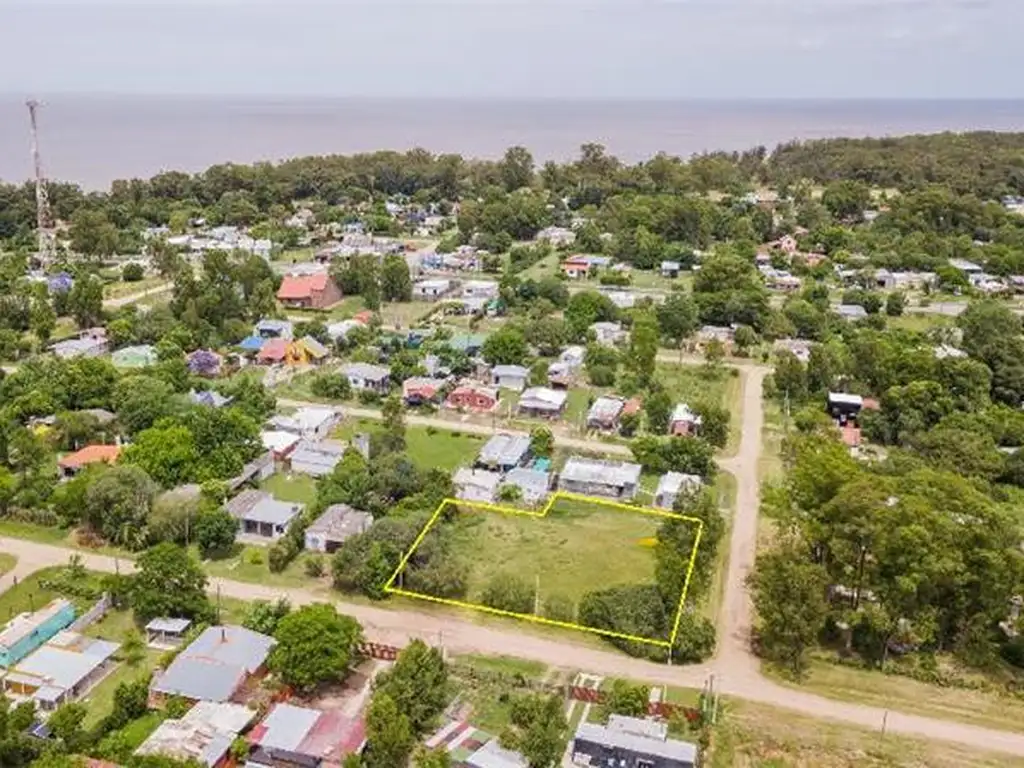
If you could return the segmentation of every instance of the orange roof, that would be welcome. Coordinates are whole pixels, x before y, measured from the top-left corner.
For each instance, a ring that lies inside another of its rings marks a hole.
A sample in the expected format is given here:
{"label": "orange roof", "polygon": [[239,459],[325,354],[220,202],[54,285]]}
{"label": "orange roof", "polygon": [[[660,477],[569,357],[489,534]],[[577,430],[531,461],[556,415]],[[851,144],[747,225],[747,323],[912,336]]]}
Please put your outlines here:
{"label": "orange roof", "polygon": [[367,324],[371,321],[373,314],[370,310],[364,310],[357,313],[353,316],[353,320],[354,320],[363,324]]}
{"label": "orange roof", "polygon": [[121,447],[117,445],[89,445],[60,459],[59,466],[67,468],[77,468],[102,461],[112,463],[117,460]]}
{"label": "orange roof", "polygon": [[328,279],[327,273],[318,273],[313,275],[285,276],[277,293],[277,298],[281,300],[291,300],[311,298],[314,292],[319,292],[325,290]]}

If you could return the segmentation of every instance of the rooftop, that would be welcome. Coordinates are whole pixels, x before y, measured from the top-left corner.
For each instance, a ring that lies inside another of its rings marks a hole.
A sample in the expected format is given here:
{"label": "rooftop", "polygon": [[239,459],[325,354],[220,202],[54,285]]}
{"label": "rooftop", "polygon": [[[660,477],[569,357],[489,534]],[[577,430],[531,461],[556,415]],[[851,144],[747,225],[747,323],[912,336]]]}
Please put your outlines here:
{"label": "rooftop", "polygon": [[246,489],[228,502],[225,507],[230,514],[237,519],[274,525],[285,526],[298,515],[302,508],[301,504],[280,501],[262,490]]}
{"label": "rooftop", "polygon": [[256,713],[245,706],[237,704],[199,701],[182,718],[164,720],[136,751],[135,755],[163,755],[183,761],[195,760],[212,768],[226,755],[234,739],[252,720]]}
{"label": "rooftop", "polygon": [[57,598],[35,612],[16,615],[8,622],[0,633],[0,648],[10,648],[49,620],[63,612],[74,609],[69,599]]}
{"label": "rooftop", "polygon": [[639,464],[591,459],[574,456],[568,459],[560,475],[561,479],[582,483],[595,483],[603,485],[613,485],[617,486],[636,485],[639,481],[642,468]]}
{"label": "rooftop", "polygon": [[8,679],[41,682],[57,694],[77,686],[97,668],[109,659],[121,647],[118,643],[87,637],[76,632],[65,630],[58,633],[44,645],[17,664],[8,674]]}
{"label": "rooftop", "polygon": [[204,701],[227,701],[247,676],[262,666],[275,643],[273,638],[233,625],[210,626],[178,655],[161,676],[153,678],[152,690],[168,695],[180,695],[190,699]]}
{"label": "rooftop", "polygon": [[335,504],[328,507],[307,529],[307,533],[316,533],[321,534],[334,541],[343,541],[368,530],[373,525],[373,516],[368,512],[357,510],[345,504]]}
{"label": "rooftop", "polygon": [[288,275],[284,277],[276,297],[281,300],[295,300],[311,298],[314,292],[320,292],[326,289],[330,276],[325,272],[319,272],[314,274],[298,275]]}
{"label": "rooftop", "polygon": [[519,399],[520,406],[526,404],[530,407],[547,407],[555,409],[561,408],[565,404],[568,394],[565,390],[556,390],[545,387],[532,387],[525,390],[521,395]]}
{"label": "rooftop", "polygon": [[483,447],[478,456],[478,462],[486,465],[513,466],[519,464],[530,449],[530,439],[529,435],[500,433],[491,437]]}
{"label": "rooftop", "polygon": [[389,369],[376,365],[360,362],[346,364],[342,368],[342,373],[349,377],[353,377],[374,381],[380,381],[386,379],[390,374]]}
{"label": "rooftop", "polygon": [[659,732],[656,736],[652,728],[644,725],[645,721],[635,718],[611,716],[607,726],[594,723],[584,722],[578,726],[575,736],[576,740],[598,744],[643,755],[675,760],[695,764],[697,760],[697,747],[690,743],[667,738]]}
{"label": "rooftop", "polygon": [[75,452],[66,455],[59,460],[58,464],[63,468],[75,469],[93,463],[99,462],[114,463],[118,458],[120,451],[120,445],[89,445]]}

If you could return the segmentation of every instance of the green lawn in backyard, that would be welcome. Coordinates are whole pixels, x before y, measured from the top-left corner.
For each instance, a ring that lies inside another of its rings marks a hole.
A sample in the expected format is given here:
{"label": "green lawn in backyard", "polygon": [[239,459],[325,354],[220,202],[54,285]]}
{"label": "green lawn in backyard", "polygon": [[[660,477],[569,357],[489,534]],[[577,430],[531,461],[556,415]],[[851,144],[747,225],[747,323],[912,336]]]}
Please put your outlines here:
{"label": "green lawn in backyard", "polygon": [[[211,577],[282,587],[293,587],[314,590],[328,587],[327,582],[305,575],[306,560],[313,558],[324,559],[320,555],[302,552],[281,572],[271,573],[268,563],[268,547],[259,545],[248,545],[236,544],[233,552],[227,557],[202,561],[204,569]],[[325,561],[325,566],[329,572],[329,563]]]}
{"label": "green lawn in backyard", "polygon": [[[133,667],[122,661],[99,683],[91,689],[81,701],[87,705],[87,712],[84,724],[87,728],[95,725],[112,711],[115,691],[121,683],[134,681],[147,676],[155,669],[163,652],[147,649],[145,658]],[[103,636],[108,639],[120,642],[123,638],[119,636]]]}
{"label": "green lawn in backyard", "polygon": [[364,309],[365,305],[361,296],[347,296],[326,310],[300,310],[281,307],[281,312],[285,314],[291,319],[312,321],[318,319],[325,323],[350,318]]}
{"label": "green lawn in backyard", "polygon": [[543,680],[548,670],[543,664],[504,657],[493,657],[469,655],[452,658],[450,676],[454,695],[471,708],[468,719],[476,727],[496,735],[510,724],[512,698],[519,693],[526,694],[529,690],[522,683]]}
{"label": "green lawn in backyard", "polygon": [[703,365],[682,365],[658,362],[656,369],[656,377],[676,402],[686,402],[692,406],[701,402],[708,402],[726,407],[734,417],[732,422],[739,423],[740,377],[734,369],[724,367],[710,371]]}
{"label": "green lawn in backyard", "polygon": [[272,494],[275,498],[282,501],[312,505],[316,499],[316,480],[311,476],[299,473],[287,474],[278,472],[260,483],[261,489]]}
{"label": "green lawn in backyard", "polygon": [[[407,453],[416,464],[424,469],[435,468],[449,470],[472,464],[487,438],[479,435],[461,433],[457,431],[437,430],[421,426],[408,426],[406,430]],[[368,419],[345,419],[331,436],[343,440],[351,440],[355,434],[365,432],[371,433],[382,429],[379,421]]]}
{"label": "green lawn in backyard", "polygon": [[955,317],[937,313],[906,313],[897,317],[887,317],[887,327],[911,331],[926,332],[933,329],[953,327],[956,321]]}
{"label": "green lawn in backyard", "polygon": [[534,586],[539,578],[541,602],[547,596],[563,596],[577,603],[587,592],[616,585],[654,582],[653,542],[662,517],[618,509],[595,503],[561,500],[542,518],[462,507],[460,516],[452,525],[451,553],[467,565],[468,601],[478,603],[490,580],[497,574],[514,575]]}
{"label": "green lawn in backyard", "polygon": [[383,304],[380,312],[383,324],[387,326],[393,326],[399,328],[407,328],[413,326],[436,309],[437,304],[432,302],[414,302],[389,303]]}

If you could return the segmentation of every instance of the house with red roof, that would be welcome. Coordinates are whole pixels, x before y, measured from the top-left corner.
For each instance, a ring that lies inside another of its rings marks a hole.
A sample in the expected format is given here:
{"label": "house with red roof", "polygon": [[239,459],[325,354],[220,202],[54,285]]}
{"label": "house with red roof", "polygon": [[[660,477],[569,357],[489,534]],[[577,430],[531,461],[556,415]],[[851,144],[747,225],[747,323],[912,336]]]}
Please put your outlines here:
{"label": "house with red roof", "polygon": [[445,403],[447,407],[462,410],[468,410],[478,412],[486,412],[494,410],[498,403],[498,391],[492,388],[471,384],[466,384],[458,387],[449,394]]}
{"label": "house with red roof", "polygon": [[94,444],[85,447],[75,452],[66,455],[58,461],[58,466],[63,477],[70,478],[74,476],[86,466],[90,464],[101,462],[112,464],[116,462],[120,452],[120,445],[104,445]]}
{"label": "house with red roof", "polygon": [[288,308],[297,309],[312,309],[316,310],[325,309],[339,302],[343,295],[327,272],[322,272],[317,274],[305,275],[289,275],[284,277],[277,293],[277,299]]}

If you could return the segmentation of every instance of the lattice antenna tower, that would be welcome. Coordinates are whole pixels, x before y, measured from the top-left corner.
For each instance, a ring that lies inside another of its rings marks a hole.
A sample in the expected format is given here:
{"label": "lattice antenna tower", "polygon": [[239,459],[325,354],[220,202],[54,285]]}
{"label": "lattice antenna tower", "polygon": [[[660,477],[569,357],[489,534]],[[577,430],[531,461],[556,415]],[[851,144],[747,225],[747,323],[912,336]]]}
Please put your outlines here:
{"label": "lattice antenna tower", "polygon": [[30,115],[31,131],[31,146],[36,186],[37,220],[38,258],[46,264],[56,259],[56,235],[42,165],[39,147],[38,135],[37,112],[40,106],[39,102],[30,99],[26,104]]}

